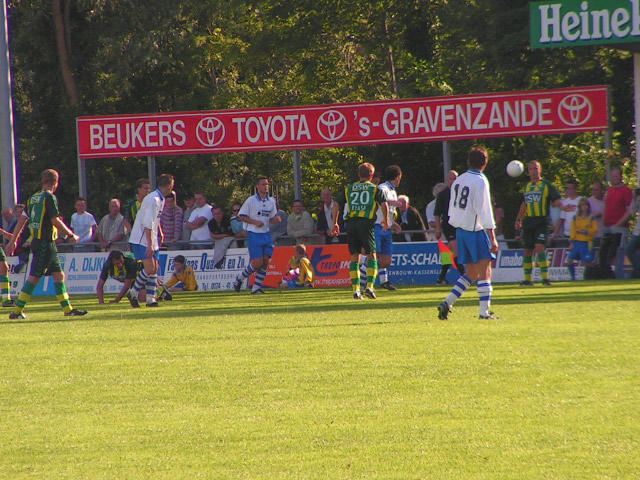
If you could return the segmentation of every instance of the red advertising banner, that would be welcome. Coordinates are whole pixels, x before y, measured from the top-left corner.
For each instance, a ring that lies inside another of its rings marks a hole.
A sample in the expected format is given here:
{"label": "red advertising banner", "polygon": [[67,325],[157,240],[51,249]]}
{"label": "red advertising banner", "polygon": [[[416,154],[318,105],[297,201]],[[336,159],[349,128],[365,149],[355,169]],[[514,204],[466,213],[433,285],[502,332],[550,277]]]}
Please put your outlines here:
{"label": "red advertising banner", "polygon": [[[307,245],[307,254],[314,268],[316,278],[314,282],[314,287],[334,287],[351,286],[349,271],[350,256],[346,245],[342,244],[335,245]],[[269,287],[279,287],[283,276],[289,271],[289,261],[294,253],[294,247],[275,247],[273,256],[269,265],[263,285]]]}
{"label": "red advertising banner", "polygon": [[404,100],[390,100],[359,103],[236,110],[83,117],[77,118],[78,152],[81,158],[209,153],[242,151],[321,148],[393,143],[436,141],[506,136],[554,134],[606,130],[608,126],[607,86],[594,86],[549,90],[466,95]]}

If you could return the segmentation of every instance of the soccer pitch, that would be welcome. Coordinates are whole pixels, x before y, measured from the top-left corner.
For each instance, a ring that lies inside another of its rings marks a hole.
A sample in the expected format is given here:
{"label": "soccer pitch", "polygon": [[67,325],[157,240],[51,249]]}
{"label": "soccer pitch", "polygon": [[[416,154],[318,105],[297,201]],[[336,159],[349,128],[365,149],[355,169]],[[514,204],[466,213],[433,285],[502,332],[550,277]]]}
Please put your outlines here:
{"label": "soccer pitch", "polygon": [[475,287],[456,304],[448,321],[438,321],[436,307],[450,289],[442,287],[402,288],[395,292],[379,291],[378,300],[353,301],[349,289],[270,291],[265,295],[202,292],[178,294],[157,309],[130,309],[127,303],[99,306],[94,298],[76,296],[73,305],[91,310],[87,317],[65,318],[54,298],[35,299],[27,306],[27,321],[0,320],[0,403],[0,479],[158,479],[207,478],[214,479],[421,479],[638,478],[640,467],[640,281],[556,283],[551,288],[495,285],[493,309],[501,320],[479,320]]}

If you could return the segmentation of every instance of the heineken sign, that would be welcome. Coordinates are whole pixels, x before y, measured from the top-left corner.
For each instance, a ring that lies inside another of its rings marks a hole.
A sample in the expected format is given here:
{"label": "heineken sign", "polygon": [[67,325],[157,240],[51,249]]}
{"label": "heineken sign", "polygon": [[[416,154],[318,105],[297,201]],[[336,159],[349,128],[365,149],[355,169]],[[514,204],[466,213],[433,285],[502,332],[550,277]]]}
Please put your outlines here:
{"label": "heineken sign", "polygon": [[565,0],[561,1],[530,2],[530,42],[532,48],[562,47],[573,46],[613,44],[640,42],[640,0]]}

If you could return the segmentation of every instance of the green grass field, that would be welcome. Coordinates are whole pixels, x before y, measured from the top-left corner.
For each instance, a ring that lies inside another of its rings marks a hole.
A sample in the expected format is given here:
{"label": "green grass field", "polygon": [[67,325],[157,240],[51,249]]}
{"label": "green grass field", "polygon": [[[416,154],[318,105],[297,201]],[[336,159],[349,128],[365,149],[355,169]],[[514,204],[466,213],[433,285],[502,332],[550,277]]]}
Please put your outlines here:
{"label": "green grass field", "polygon": [[0,323],[0,478],[84,479],[230,479],[440,479],[639,478],[640,467],[640,281],[558,283],[550,288],[495,285],[493,309],[501,320],[479,321],[475,287],[458,303],[448,321],[438,321],[436,307],[449,290],[443,287],[403,288],[395,292],[380,291],[378,300],[353,301],[347,289],[268,292],[265,296],[206,292],[179,294],[159,308],[131,310],[126,303],[99,306],[93,297],[75,297],[74,305],[91,311],[87,317],[64,318],[54,298],[36,299],[27,306],[28,321],[8,321],[8,310]]}

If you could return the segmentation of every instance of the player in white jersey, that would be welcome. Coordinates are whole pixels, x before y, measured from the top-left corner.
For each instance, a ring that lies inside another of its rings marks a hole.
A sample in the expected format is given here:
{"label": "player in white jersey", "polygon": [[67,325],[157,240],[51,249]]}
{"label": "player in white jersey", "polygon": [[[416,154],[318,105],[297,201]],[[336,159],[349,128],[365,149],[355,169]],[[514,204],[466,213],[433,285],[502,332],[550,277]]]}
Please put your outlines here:
{"label": "player in white jersey", "polygon": [[497,319],[490,310],[492,287],[491,283],[492,263],[498,250],[498,244],[494,232],[495,226],[489,184],[483,172],[487,165],[488,157],[486,149],[482,147],[473,147],[468,156],[468,164],[469,170],[455,180],[451,187],[451,197],[449,207],[449,223],[457,229],[456,236],[458,247],[458,260],[467,267],[466,273],[460,276],[447,298],[438,306],[439,318],[443,320],[447,319],[452,306],[476,279],[480,306],[480,319]]}
{"label": "player in white jersey", "polygon": [[160,226],[160,215],[164,207],[165,197],[172,192],[174,185],[174,177],[168,174],[162,174],[157,181],[158,189],[144,197],[137,214],[130,235],[130,244],[136,260],[143,262],[143,269],[139,271],[136,279],[127,295],[133,308],[139,308],[138,295],[144,287],[146,291],[146,303],[148,307],[157,307],[158,303],[155,297],[156,292],[159,254],[158,233]]}
{"label": "player in white jersey", "polygon": [[378,276],[381,288],[391,291],[396,290],[396,287],[392,285],[388,278],[388,269],[391,265],[393,250],[392,234],[401,231],[400,225],[394,221],[398,202],[396,189],[399,185],[402,178],[402,170],[396,165],[391,165],[385,169],[384,176],[388,180],[378,186],[386,195],[388,206],[388,213],[387,224],[390,228],[385,231],[382,230],[383,213],[382,209],[378,209],[377,213],[375,229],[376,248],[378,255]]}
{"label": "player in white jersey", "polygon": [[240,291],[243,281],[252,274],[256,273],[255,283],[252,288],[251,294],[260,294],[264,293],[261,287],[265,277],[270,260],[273,255],[273,244],[268,223],[279,223],[283,220],[277,213],[277,206],[274,198],[269,196],[269,181],[267,177],[262,176],[257,179],[256,186],[257,193],[246,200],[238,213],[238,219],[246,224],[248,249],[250,257],[250,263],[236,279],[233,285],[236,292]]}

